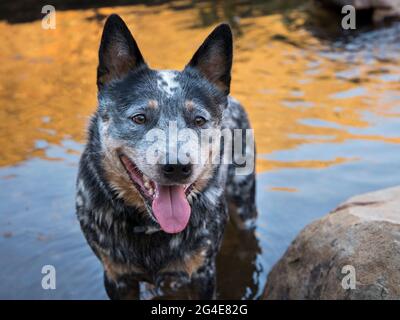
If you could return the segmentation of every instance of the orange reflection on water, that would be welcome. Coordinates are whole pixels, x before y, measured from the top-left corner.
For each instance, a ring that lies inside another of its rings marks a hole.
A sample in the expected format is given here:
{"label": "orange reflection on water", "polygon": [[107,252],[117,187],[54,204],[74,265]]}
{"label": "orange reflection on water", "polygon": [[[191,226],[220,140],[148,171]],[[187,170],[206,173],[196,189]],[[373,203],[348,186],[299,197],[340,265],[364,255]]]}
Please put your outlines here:
{"label": "orange reflection on water", "polygon": [[287,187],[271,187],[267,190],[270,191],[287,192],[296,192],[299,191],[295,188]]}
{"label": "orange reflection on water", "polygon": [[[199,16],[198,8],[175,10],[166,5],[151,6],[135,5],[131,6],[57,12],[57,28],[53,30],[41,30],[41,21],[17,24],[0,23],[0,118],[0,143],[1,149],[0,166],[12,165],[33,156],[45,157],[43,150],[35,147],[36,141],[44,140],[51,144],[60,144],[64,138],[84,142],[86,124],[96,105],[96,92],[95,77],[97,62],[97,52],[103,23],[97,17],[115,12],[121,15],[128,24],[149,64],[154,68],[181,69],[212,28],[199,26],[196,22]],[[258,153],[266,155],[276,151],[295,148],[305,143],[325,143],[342,142],[348,139],[374,140],[400,143],[400,137],[349,132],[348,128],[368,128],[369,124],[362,116],[362,112],[368,111],[388,117],[399,117],[391,111],[396,102],[384,98],[387,91],[399,92],[399,84],[371,75],[390,74],[393,62],[377,61],[372,65],[364,65],[362,61],[353,61],[351,65],[346,61],[327,58],[319,53],[327,46],[304,27],[307,22],[307,12],[301,9],[289,13],[291,24],[286,23],[287,15],[277,13],[240,19],[241,36],[236,38],[233,74],[232,94],[245,105],[255,130]],[[283,161],[259,159],[257,172],[279,168],[303,167],[308,168],[321,168],[354,160],[340,157],[327,160],[310,159],[299,161]],[[352,68],[356,68],[356,75],[348,77],[339,76]],[[313,125],[302,120],[322,121],[322,125]]]}

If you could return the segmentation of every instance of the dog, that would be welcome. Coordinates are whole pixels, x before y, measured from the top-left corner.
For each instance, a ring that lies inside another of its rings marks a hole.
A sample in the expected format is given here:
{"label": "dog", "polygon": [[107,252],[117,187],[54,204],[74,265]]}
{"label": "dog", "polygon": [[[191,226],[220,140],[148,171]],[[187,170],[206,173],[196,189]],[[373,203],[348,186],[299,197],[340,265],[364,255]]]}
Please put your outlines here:
{"label": "dog", "polygon": [[[255,156],[254,138],[245,139],[239,134],[230,144],[222,142],[214,156],[210,156],[210,148],[204,152],[207,161],[197,162],[192,159],[190,153],[195,151],[196,144],[186,143],[186,161],[171,156],[177,149],[177,145],[170,149],[171,139],[167,139],[166,148],[156,149],[154,162],[146,161],[146,154],[152,145],[150,140],[146,138],[148,133],[163,131],[173,122],[178,130],[188,129],[197,136],[206,129],[247,132],[251,128],[246,113],[238,101],[229,95],[230,90],[232,59],[232,34],[229,25],[222,24],[215,28],[196,52],[183,71],[153,70],[146,63],[137,44],[123,20],[114,13],[106,21],[101,40],[97,73],[98,107],[90,121],[86,146],[81,156],[77,181],[76,212],[83,233],[90,247],[103,265],[105,290],[110,299],[139,299],[141,295],[140,284],[144,283],[158,295],[179,296],[179,292],[184,292],[185,298],[200,299],[216,299],[216,272],[215,259],[221,244],[225,227],[229,216],[228,211],[234,211],[234,220],[240,228],[252,228],[256,217],[254,160]],[[222,150],[228,145],[232,146],[240,143],[240,152],[246,156],[246,165],[250,164],[250,170],[238,175],[236,170],[245,168],[243,164],[221,162],[225,154]]]}

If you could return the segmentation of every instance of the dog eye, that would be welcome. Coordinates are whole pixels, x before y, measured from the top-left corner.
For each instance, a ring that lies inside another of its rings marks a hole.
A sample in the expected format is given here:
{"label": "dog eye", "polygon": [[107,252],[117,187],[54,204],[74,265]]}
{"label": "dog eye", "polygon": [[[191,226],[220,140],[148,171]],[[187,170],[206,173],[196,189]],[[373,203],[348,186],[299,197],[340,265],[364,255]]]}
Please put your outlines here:
{"label": "dog eye", "polygon": [[146,118],[145,115],[142,114],[138,114],[136,115],[131,118],[133,122],[135,122],[137,124],[143,124],[146,122]]}
{"label": "dog eye", "polygon": [[194,121],[196,126],[200,126],[199,127],[204,125],[207,121],[204,117],[198,116],[197,116]]}

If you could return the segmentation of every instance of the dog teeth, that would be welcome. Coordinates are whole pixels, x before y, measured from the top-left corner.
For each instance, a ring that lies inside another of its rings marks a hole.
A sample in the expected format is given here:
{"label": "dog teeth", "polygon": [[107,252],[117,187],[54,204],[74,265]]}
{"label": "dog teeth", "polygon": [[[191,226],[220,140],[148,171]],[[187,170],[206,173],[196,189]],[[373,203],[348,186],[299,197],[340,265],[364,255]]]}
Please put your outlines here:
{"label": "dog teeth", "polygon": [[142,179],[144,180],[144,183],[143,184],[147,191],[151,196],[154,194],[154,190],[153,187],[148,179],[146,180]]}
{"label": "dog teeth", "polygon": [[150,180],[147,176],[143,175],[143,181],[146,186],[146,183],[148,183],[149,185],[150,181]]}

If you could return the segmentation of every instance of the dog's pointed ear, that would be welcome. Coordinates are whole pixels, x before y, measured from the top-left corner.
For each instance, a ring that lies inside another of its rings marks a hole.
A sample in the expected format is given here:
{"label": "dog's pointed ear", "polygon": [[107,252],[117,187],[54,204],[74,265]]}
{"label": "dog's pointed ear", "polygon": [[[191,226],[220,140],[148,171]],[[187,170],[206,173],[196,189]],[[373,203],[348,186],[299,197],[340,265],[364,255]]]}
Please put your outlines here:
{"label": "dog's pointed ear", "polygon": [[97,83],[99,90],[106,84],[111,81],[116,79],[120,79],[127,75],[131,71],[135,69],[146,65],[146,64],[136,42],[133,37],[128,28],[120,16],[113,14],[108,17],[104,27],[99,50],[99,63],[97,71]]}
{"label": "dog's pointed ear", "polygon": [[232,59],[232,34],[230,26],[227,24],[221,24],[216,27],[199,48],[194,55],[186,68],[190,67],[196,69],[206,78],[212,83],[214,84],[227,95],[230,91]]}

